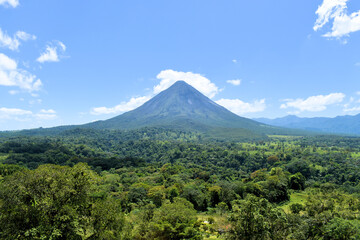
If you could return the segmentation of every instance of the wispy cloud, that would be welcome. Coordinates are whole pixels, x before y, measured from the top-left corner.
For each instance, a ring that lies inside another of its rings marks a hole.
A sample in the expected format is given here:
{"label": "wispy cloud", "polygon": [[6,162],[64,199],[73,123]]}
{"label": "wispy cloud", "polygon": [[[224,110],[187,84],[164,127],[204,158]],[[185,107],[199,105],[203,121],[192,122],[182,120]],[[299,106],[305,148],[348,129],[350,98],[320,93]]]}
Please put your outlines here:
{"label": "wispy cloud", "polygon": [[300,111],[308,111],[315,112],[322,111],[327,109],[327,106],[342,102],[345,98],[345,94],[341,93],[330,93],[332,94],[324,95],[320,95],[308,97],[307,99],[300,99],[302,98],[294,99],[289,99],[283,100],[287,103],[282,104],[280,108],[283,109],[290,108],[294,108],[299,110]]}
{"label": "wispy cloud", "polygon": [[332,26],[331,31],[324,34],[323,36],[332,38],[332,37],[336,38],[340,38],[344,36],[348,36],[350,33],[355,32],[360,30],[360,10],[349,15],[347,12],[347,4],[348,0],[324,0],[322,4],[318,8],[316,12],[318,16],[313,28],[315,32],[324,27],[326,24],[332,21]]}
{"label": "wispy cloud", "polygon": [[47,110],[43,109],[36,113],[31,112],[33,111],[16,108],[11,108],[1,107],[0,110],[0,119],[12,120],[21,121],[42,120],[51,120],[57,118],[56,111],[52,109]]}
{"label": "wispy cloud", "polygon": [[13,119],[19,116],[30,115],[34,114],[30,111],[16,108],[11,108],[1,107],[0,110],[0,119]]}
{"label": "wispy cloud", "polygon": [[227,80],[226,82],[235,86],[237,86],[241,84],[241,79],[237,79],[235,80]]}
{"label": "wispy cloud", "polygon": [[343,111],[346,112],[351,112],[349,113],[354,112],[360,112],[360,107],[353,107],[351,108],[344,108]]}
{"label": "wispy cloud", "polygon": [[57,40],[55,44],[48,45],[47,44],[46,49],[37,59],[37,61],[41,63],[48,62],[58,62],[60,61],[59,57],[59,53],[64,53],[66,49],[66,47],[62,42],[58,41]]}
{"label": "wispy cloud", "polygon": [[[360,112],[360,108],[359,103],[360,103],[360,99],[356,99],[356,97],[350,97],[349,101],[345,104],[343,106],[343,111],[347,113],[355,113]],[[357,93],[356,91],[356,95],[360,95],[360,91],[358,91]]]}
{"label": "wispy cloud", "polygon": [[43,120],[49,120],[56,119],[57,117],[56,111],[52,109],[47,109],[49,110],[43,109],[41,109],[40,112],[34,115],[35,118]]}
{"label": "wispy cloud", "polygon": [[13,35],[15,36],[11,37],[5,32],[4,33],[0,27],[0,46],[3,47],[7,48],[11,50],[18,50],[19,47],[21,43],[21,41],[35,40],[37,36],[33,35],[32,35],[22,31],[18,31]]}
{"label": "wispy cloud", "polygon": [[95,115],[112,114],[118,114],[132,110],[140,106],[150,99],[152,97],[148,96],[144,96],[142,97],[134,97],[129,100],[130,101],[120,103],[120,104],[113,107],[98,107],[94,108],[91,110],[91,114]]}
{"label": "wispy cloud", "polygon": [[18,6],[19,4],[19,0],[0,0],[0,5],[2,5],[6,7],[12,7],[14,8]]}
{"label": "wispy cloud", "polygon": [[29,92],[38,91],[42,88],[42,82],[34,75],[25,70],[17,68],[17,64],[15,61],[4,54],[0,53],[0,85],[5,86],[14,87],[18,87],[21,89]]}
{"label": "wispy cloud", "polygon": [[221,99],[215,102],[222,106],[223,106],[234,113],[238,115],[244,115],[242,114],[261,112],[265,110],[266,106],[265,99],[257,100],[251,103],[243,102],[242,100],[238,99]]}
{"label": "wispy cloud", "polygon": [[10,89],[9,94],[14,95],[18,94],[20,92],[16,90],[11,90]]}

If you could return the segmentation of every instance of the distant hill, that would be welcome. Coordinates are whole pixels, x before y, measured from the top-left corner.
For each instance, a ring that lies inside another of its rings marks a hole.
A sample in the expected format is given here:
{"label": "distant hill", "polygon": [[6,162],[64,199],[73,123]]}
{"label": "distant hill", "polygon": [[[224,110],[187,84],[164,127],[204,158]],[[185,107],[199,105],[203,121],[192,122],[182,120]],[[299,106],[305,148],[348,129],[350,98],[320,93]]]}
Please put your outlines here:
{"label": "distant hill", "polygon": [[353,116],[345,115],[347,116],[340,116],[332,118],[321,117],[309,118],[302,118],[292,115],[286,116],[281,118],[271,119],[261,118],[253,119],[262,123],[281,127],[292,128],[314,131],[321,132],[343,134],[360,135],[360,114]]}
{"label": "distant hill", "polygon": [[14,133],[22,135],[52,135],[61,134],[65,131],[69,131],[76,128],[100,130],[119,130],[130,131],[145,128],[167,129],[176,131],[180,130],[201,133],[204,139],[227,140],[253,140],[266,139],[268,135],[280,134],[289,135],[300,135],[309,134],[303,131],[276,127],[261,123],[247,118],[241,117],[233,113],[209,99],[184,81],[178,81],[170,87],[157,95],[141,106],[133,110],[107,120],[94,122],[82,125],[74,126],[63,126],[52,128],[27,130]]}

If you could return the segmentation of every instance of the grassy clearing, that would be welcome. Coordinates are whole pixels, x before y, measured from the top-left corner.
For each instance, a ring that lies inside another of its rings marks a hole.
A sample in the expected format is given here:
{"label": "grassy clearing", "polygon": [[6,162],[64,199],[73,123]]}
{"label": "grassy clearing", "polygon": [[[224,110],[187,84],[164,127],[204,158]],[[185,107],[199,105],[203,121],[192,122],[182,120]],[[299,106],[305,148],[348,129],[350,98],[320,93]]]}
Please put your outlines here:
{"label": "grassy clearing", "polygon": [[212,214],[208,214],[202,213],[197,215],[198,219],[202,222],[202,224],[201,228],[204,233],[204,240],[220,239],[224,239],[222,235],[218,233],[221,232],[225,231],[228,226],[229,228],[229,224],[227,220],[227,216],[226,215]]}
{"label": "grassy clearing", "polygon": [[301,136],[284,135],[268,135],[269,138],[275,139],[279,139],[292,140],[302,138]]}
{"label": "grassy clearing", "polygon": [[290,201],[285,204],[279,207],[282,208],[286,213],[290,213],[290,205],[293,204],[298,203],[304,205],[306,203],[308,195],[306,192],[295,192],[290,195]]}

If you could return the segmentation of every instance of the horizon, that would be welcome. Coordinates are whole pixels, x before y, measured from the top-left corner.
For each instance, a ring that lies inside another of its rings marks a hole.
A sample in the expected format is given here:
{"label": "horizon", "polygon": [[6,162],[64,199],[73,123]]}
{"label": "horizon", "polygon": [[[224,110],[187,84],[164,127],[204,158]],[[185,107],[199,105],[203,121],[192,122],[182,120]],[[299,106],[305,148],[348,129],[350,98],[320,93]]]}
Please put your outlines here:
{"label": "horizon", "polygon": [[253,118],[278,118],[290,115],[301,117],[331,117],[360,114],[360,85],[358,78],[360,71],[360,58],[357,53],[360,49],[360,26],[359,22],[360,2],[346,0],[329,4],[329,0],[288,2],[284,0],[274,3],[263,0],[257,2],[231,1],[224,3],[212,1],[160,1],[153,3],[138,1],[127,3],[112,1],[100,4],[96,1],[78,2],[63,1],[59,2],[12,0],[2,0],[0,4],[0,109],[0,131],[82,124],[99,120],[105,120],[135,109],[177,81],[182,79],[213,101],[242,117]]}
{"label": "horizon", "polygon": [[[131,111],[141,107],[156,97],[161,93],[164,92],[175,85],[175,84],[179,85],[180,82],[183,85],[189,86],[190,88],[194,88],[197,92],[198,90],[197,89],[188,83],[184,80],[178,80],[170,86],[164,90],[155,95],[137,108],[124,112],[114,117],[116,117],[126,113],[131,112]],[[263,122],[260,120],[273,120],[280,119],[288,117],[295,117],[300,118],[295,115],[285,115],[287,116],[276,118],[248,118],[250,119],[258,122],[259,123],[263,123],[267,124],[271,126],[280,126],[281,128],[281,125],[275,125],[271,123]],[[37,128],[26,129],[6,130],[2,130],[0,131],[7,132],[15,132],[19,131],[28,130],[42,129],[44,127],[39,127]],[[61,125],[49,127],[45,127],[44,129],[49,128],[63,127],[72,126],[81,126],[85,124],[69,124],[67,125]],[[106,119],[102,120],[95,120],[91,122],[85,123],[86,124],[104,121],[108,120],[110,119]],[[336,116],[332,118],[327,118],[329,119],[338,118],[336,117],[350,116],[348,115],[343,115],[341,116]],[[310,117],[304,117],[300,119],[313,119]],[[218,104],[209,98],[207,98],[211,101],[216,104]],[[231,112],[230,110],[225,107],[227,110]],[[293,128],[297,130],[297,127]],[[312,117],[315,118],[320,118],[318,117]],[[204,94],[202,95],[206,97]],[[219,106],[223,107],[222,105]],[[202,94],[201,91],[200,94]]]}

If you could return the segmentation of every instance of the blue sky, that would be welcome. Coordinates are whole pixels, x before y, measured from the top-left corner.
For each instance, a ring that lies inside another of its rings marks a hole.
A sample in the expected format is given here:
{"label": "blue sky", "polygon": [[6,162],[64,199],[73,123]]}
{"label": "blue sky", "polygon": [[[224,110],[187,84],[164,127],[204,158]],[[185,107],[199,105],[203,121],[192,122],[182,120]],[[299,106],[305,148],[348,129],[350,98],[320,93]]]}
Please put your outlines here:
{"label": "blue sky", "polygon": [[188,82],[213,100],[242,116],[249,117],[266,117],[273,118],[293,114],[303,117],[350,115],[360,114],[360,0],[280,0],[274,1],[262,0],[242,1],[186,0],[162,1],[134,0],[130,1],[106,0],[102,1],[34,0],[0,0],[0,130],[8,130],[84,123],[112,117],[133,109],[180,79]]}

